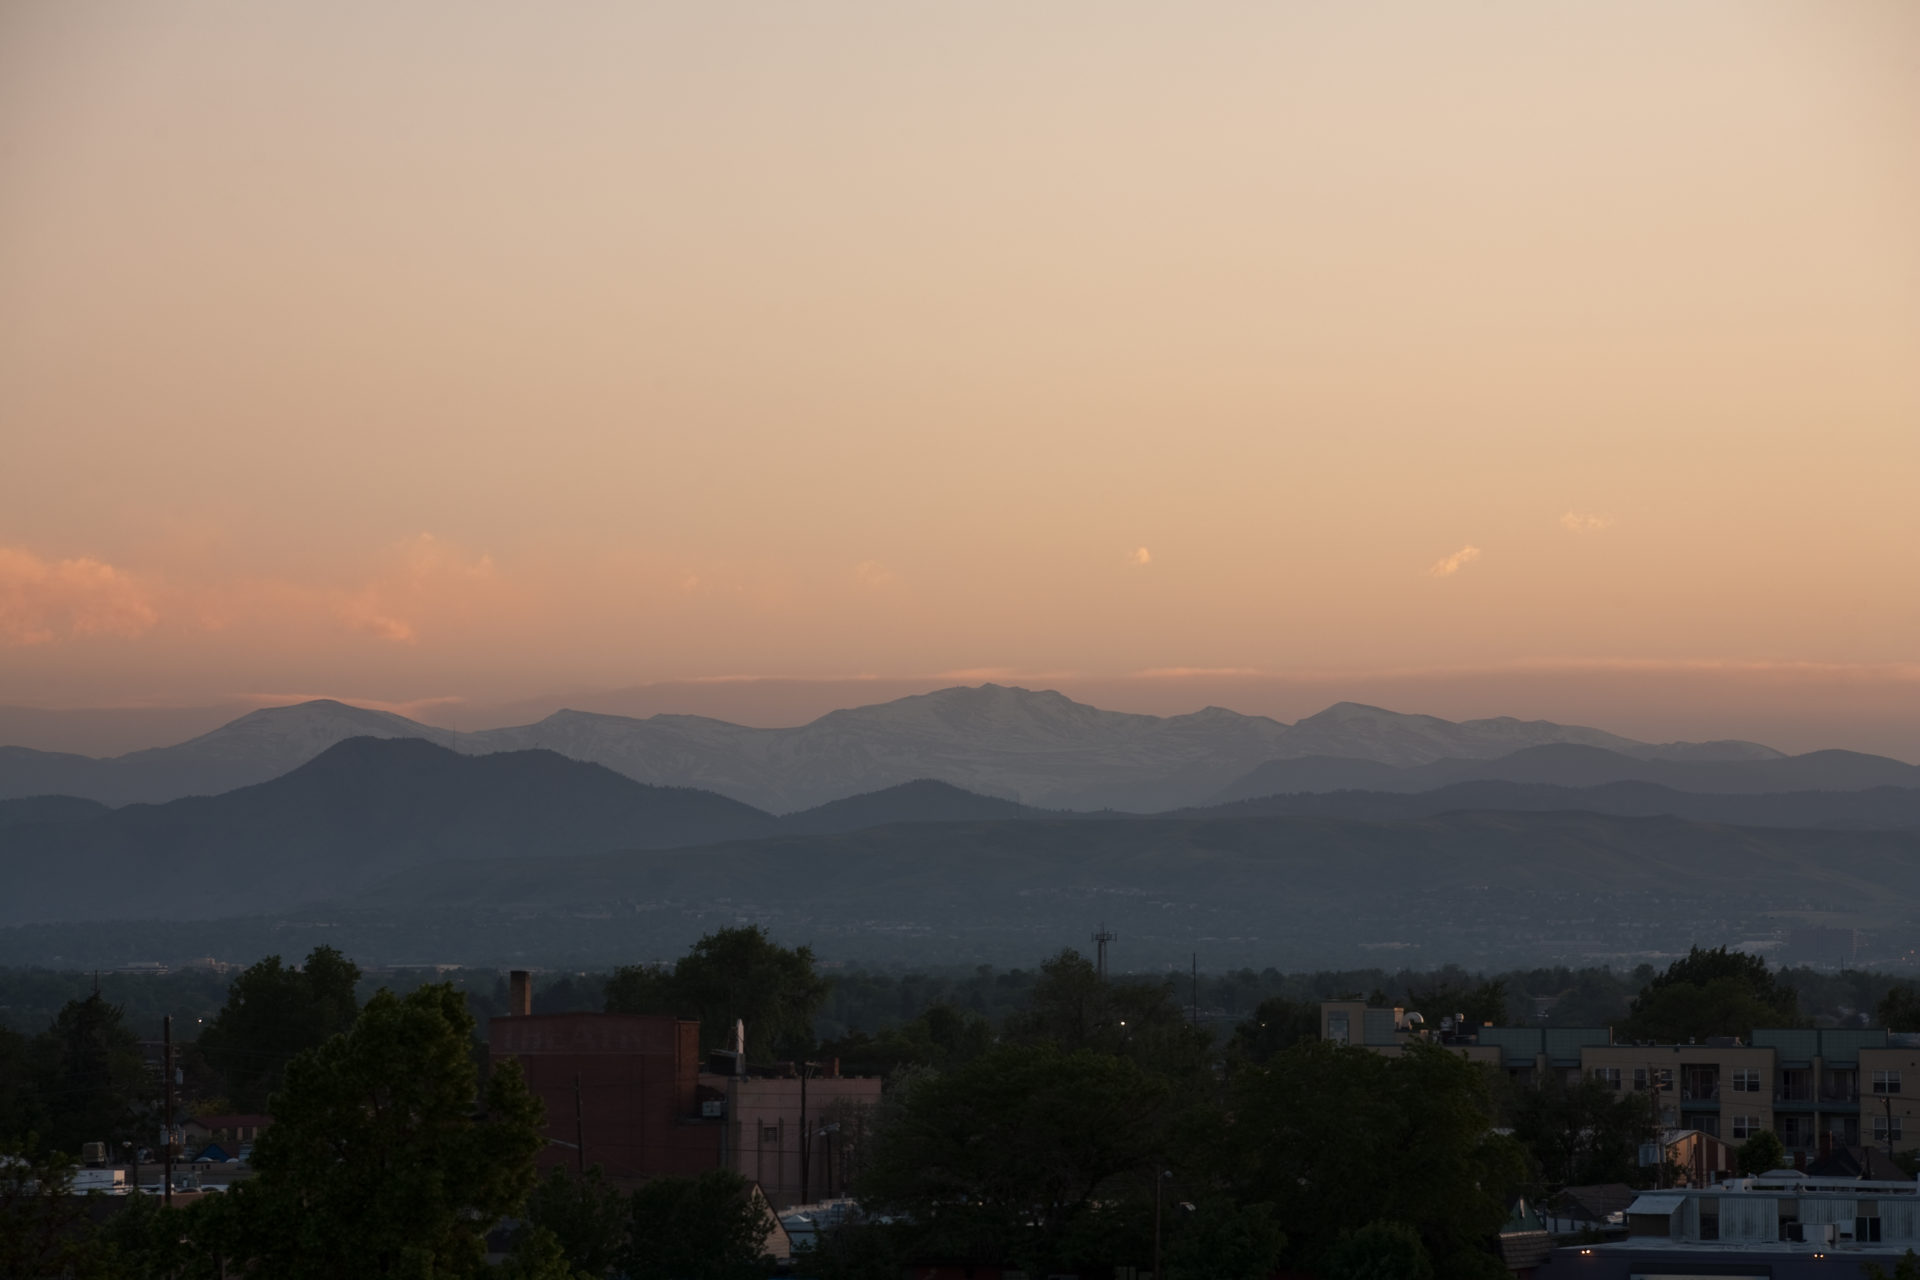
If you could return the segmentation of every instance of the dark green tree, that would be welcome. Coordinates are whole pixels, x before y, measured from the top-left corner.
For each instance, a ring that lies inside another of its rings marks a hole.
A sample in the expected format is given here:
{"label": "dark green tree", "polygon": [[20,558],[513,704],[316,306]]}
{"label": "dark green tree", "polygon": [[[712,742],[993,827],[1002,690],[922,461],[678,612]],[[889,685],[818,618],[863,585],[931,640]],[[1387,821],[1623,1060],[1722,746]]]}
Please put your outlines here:
{"label": "dark green tree", "polygon": [[1320,1033],[1320,1005],[1312,1001],[1294,1001],[1282,996],[1275,996],[1262,1001],[1249,1019],[1237,1025],[1229,1043],[1232,1049],[1250,1061],[1260,1063],[1304,1040],[1317,1039]]}
{"label": "dark green tree", "polygon": [[85,1197],[71,1194],[75,1165],[71,1158],[57,1151],[36,1155],[28,1145],[0,1144],[0,1277],[68,1277],[79,1280],[122,1274],[111,1266],[111,1255],[94,1236]]}
{"label": "dark green tree", "polygon": [[1637,1162],[1639,1145],[1647,1139],[1654,1122],[1651,1094],[1618,1091],[1590,1076],[1570,1085],[1556,1076],[1537,1086],[1514,1090],[1510,1109],[1514,1136],[1531,1152],[1543,1180],[1549,1187],[1639,1182],[1643,1176]]}
{"label": "dark green tree", "polygon": [[1495,1118],[1488,1071],[1441,1047],[1414,1045],[1398,1058],[1312,1040],[1277,1055],[1265,1066],[1236,1074],[1231,1102],[1233,1150],[1230,1159],[1244,1202],[1270,1202],[1289,1231],[1287,1263],[1310,1271],[1322,1265],[1336,1241],[1379,1219],[1403,1222],[1416,1230],[1441,1280],[1487,1275],[1502,1265],[1487,1247],[1507,1218],[1509,1198],[1526,1184],[1530,1167],[1525,1151],[1514,1139],[1492,1132]]}
{"label": "dark green tree", "polygon": [[993,1027],[981,1014],[940,1002],[929,1007],[911,1021],[871,1036],[860,1032],[820,1046],[820,1056],[839,1058],[843,1071],[890,1076],[907,1067],[945,1068],[967,1062],[987,1051],[994,1041]]}
{"label": "dark green tree", "polygon": [[1873,1262],[1863,1262],[1861,1268],[1862,1274],[1865,1280],[1920,1280],[1920,1258],[1910,1247],[1897,1262],[1890,1273],[1884,1268]]}
{"label": "dark green tree", "polygon": [[1404,1222],[1381,1221],[1369,1224],[1339,1239],[1327,1252],[1322,1274],[1326,1280],[1431,1280],[1435,1271],[1418,1231]]}
{"label": "dark green tree", "polygon": [[1876,1013],[1878,1022],[1889,1030],[1903,1032],[1920,1031],[1920,990],[1910,983],[1902,983],[1890,987],[1878,1003]]}
{"label": "dark green tree", "polygon": [[44,1137],[47,1147],[77,1157],[84,1142],[99,1141],[118,1146],[119,1141],[140,1137],[138,1122],[154,1092],[149,1086],[138,1039],[124,1023],[122,1010],[95,992],[84,999],[70,1000],[31,1047],[36,1084],[48,1126]]}
{"label": "dark green tree", "polygon": [[1458,979],[1442,982],[1424,989],[1409,989],[1406,1006],[1411,1010],[1421,1012],[1429,1028],[1437,1030],[1443,1017],[1457,1014],[1463,1016],[1468,1027],[1477,1027],[1489,1023],[1497,1026],[1510,1025],[1508,984],[1502,979],[1496,978],[1475,983]]}
{"label": "dark green tree", "polygon": [[232,1260],[258,1273],[298,1280],[344,1275],[461,1277],[484,1275],[484,1232],[520,1209],[534,1181],[534,1156],[542,1147],[541,1109],[514,1063],[497,1066],[482,1093],[468,1047],[475,1026],[462,995],[449,984],[432,984],[399,998],[384,990],[372,997],[350,1029],[292,1061],[276,1099],[275,1124],[262,1135],[253,1154],[258,1176],[231,1193],[242,1213],[230,1248]]}
{"label": "dark green tree", "polygon": [[594,1280],[596,1273],[580,1270],[572,1266],[562,1245],[554,1233],[544,1227],[526,1227],[517,1232],[507,1255],[498,1271],[494,1273],[494,1280]]}
{"label": "dark green tree", "polygon": [[1673,1043],[1711,1036],[1750,1036],[1756,1026],[1794,1027],[1801,1022],[1796,992],[1768,971],[1764,958],[1722,948],[1709,950],[1696,947],[1661,974],[1652,978],[1633,1001],[1623,1033],[1629,1038]]}
{"label": "dark green tree", "polygon": [[748,1055],[759,1060],[806,1055],[813,1043],[813,1020],[826,998],[830,984],[815,972],[811,947],[784,948],[773,942],[759,926],[723,929],[703,937],[669,972],[635,965],[619,968],[605,986],[607,1012],[669,1014],[700,1020],[704,1047],[723,1047],[730,1040],[735,1020],[745,1021]]}
{"label": "dark green tree", "polygon": [[1262,1280],[1271,1275],[1286,1245],[1286,1235],[1274,1220],[1270,1204],[1238,1205],[1228,1198],[1215,1196],[1201,1200],[1192,1212],[1181,1215],[1166,1241],[1164,1259],[1168,1280]]}
{"label": "dark green tree", "polygon": [[1211,1036],[1192,1027],[1169,982],[1099,979],[1093,963],[1070,948],[1045,961],[1026,1007],[1005,1020],[1004,1037],[1014,1043],[1047,1043],[1069,1051],[1085,1049],[1127,1057],[1153,1073],[1191,1082],[1204,1073],[1214,1050]]}
{"label": "dark green tree", "polygon": [[528,1231],[547,1231],[573,1272],[600,1278],[611,1273],[626,1243],[630,1217],[627,1198],[605,1178],[600,1165],[593,1165],[582,1176],[562,1167],[552,1167],[530,1192],[523,1215]]}
{"label": "dark green tree", "polygon": [[924,1231],[923,1244],[936,1254],[985,1263],[1023,1262],[1040,1267],[1059,1257],[1073,1225],[1117,1178],[1150,1170],[1166,1144],[1170,1086],[1126,1058],[1043,1043],[1001,1046],[952,1072],[911,1076],[882,1110],[855,1191],[870,1208],[907,1215]]}
{"label": "dark green tree", "polygon": [[225,1095],[234,1108],[243,1112],[266,1112],[291,1060],[351,1026],[358,1010],[355,988],[361,974],[354,964],[331,946],[316,947],[299,968],[285,966],[279,956],[271,956],[249,967],[231,984],[226,1004],[202,1032],[197,1043],[202,1056],[223,1078]]}
{"label": "dark green tree", "polygon": [[1761,1130],[1750,1137],[1736,1149],[1736,1156],[1739,1173],[1743,1176],[1755,1176],[1786,1167],[1787,1155],[1783,1141],[1772,1130]]}
{"label": "dark green tree", "polygon": [[0,1027],[0,1149],[10,1150],[24,1145],[27,1135],[43,1132],[51,1121],[45,1110],[45,1100],[36,1086],[32,1042],[26,1037],[6,1027]]}
{"label": "dark green tree", "polygon": [[643,1184],[632,1196],[629,1241],[622,1262],[623,1274],[633,1280],[762,1280],[773,1268],[766,1244],[777,1223],[754,1185],[731,1170],[718,1169],[696,1176],[657,1177]]}

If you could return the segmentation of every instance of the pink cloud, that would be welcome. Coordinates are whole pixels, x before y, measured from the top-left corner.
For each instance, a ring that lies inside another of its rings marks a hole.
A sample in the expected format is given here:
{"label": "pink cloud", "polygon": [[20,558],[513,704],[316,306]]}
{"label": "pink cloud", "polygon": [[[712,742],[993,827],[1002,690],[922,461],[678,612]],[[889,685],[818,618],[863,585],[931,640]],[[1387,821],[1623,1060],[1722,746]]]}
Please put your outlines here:
{"label": "pink cloud", "polygon": [[0,644],[33,645],[93,635],[140,636],[160,620],[149,589],[129,575],[102,561],[88,557],[49,561],[21,548],[0,547]]}
{"label": "pink cloud", "polygon": [[1479,558],[1482,553],[1477,546],[1468,545],[1434,563],[1428,570],[1428,575],[1436,577],[1449,577],[1454,575],[1465,565]]}

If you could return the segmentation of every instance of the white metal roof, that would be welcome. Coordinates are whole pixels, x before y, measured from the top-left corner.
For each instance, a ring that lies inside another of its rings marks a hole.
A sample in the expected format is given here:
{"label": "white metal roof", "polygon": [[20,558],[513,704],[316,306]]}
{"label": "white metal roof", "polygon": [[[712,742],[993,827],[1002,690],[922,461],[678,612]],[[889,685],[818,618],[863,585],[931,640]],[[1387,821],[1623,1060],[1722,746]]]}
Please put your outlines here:
{"label": "white metal roof", "polygon": [[1630,1215],[1649,1214],[1668,1215],[1685,1203],[1686,1196],[1679,1194],[1642,1194],[1635,1199],[1625,1212]]}

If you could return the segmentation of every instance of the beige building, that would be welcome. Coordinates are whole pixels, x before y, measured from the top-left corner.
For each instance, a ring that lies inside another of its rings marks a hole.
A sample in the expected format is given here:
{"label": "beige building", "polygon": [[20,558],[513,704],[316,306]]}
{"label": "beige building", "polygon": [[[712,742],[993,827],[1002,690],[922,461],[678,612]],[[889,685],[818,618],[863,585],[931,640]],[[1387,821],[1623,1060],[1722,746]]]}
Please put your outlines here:
{"label": "beige building", "polygon": [[701,1072],[701,1094],[723,1104],[714,1109],[724,1118],[721,1163],[757,1183],[777,1210],[845,1195],[858,1159],[870,1109],[880,1101],[882,1081],[877,1077],[840,1076],[831,1064],[828,1072],[803,1079],[798,1075],[731,1075]]}
{"label": "beige building", "polygon": [[1501,1069],[1518,1082],[1539,1083],[1557,1075],[1570,1082],[1589,1076],[1614,1089],[1653,1094],[1664,1129],[1697,1131],[1736,1145],[1762,1130],[1773,1130],[1800,1164],[1831,1148],[1867,1145],[1898,1152],[1920,1145],[1920,1036],[1879,1029],[1759,1029],[1748,1043],[1716,1036],[1699,1043],[1661,1045],[1616,1042],[1610,1028],[1492,1027],[1432,1027],[1415,1013],[1341,1000],[1322,1004],[1322,1038],[1394,1054],[1414,1039],[1434,1041]]}

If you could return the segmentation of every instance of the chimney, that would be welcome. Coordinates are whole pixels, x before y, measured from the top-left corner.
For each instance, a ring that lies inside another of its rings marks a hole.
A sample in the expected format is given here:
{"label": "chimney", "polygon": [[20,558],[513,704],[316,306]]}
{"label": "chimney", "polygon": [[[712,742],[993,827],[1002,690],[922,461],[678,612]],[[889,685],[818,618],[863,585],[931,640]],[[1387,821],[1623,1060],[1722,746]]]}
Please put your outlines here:
{"label": "chimney", "polygon": [[744,1060],[745,1050],[745,1035],[744,1020],[736,1019],[734,1023],[731,1046],[732,1051]]}
{"label": "chimney", "polygon": [[531,991],[530,972],[526,970],[516,969],[509,972],[509,990],[508,1015],[525,1017],[531,1015]]}

